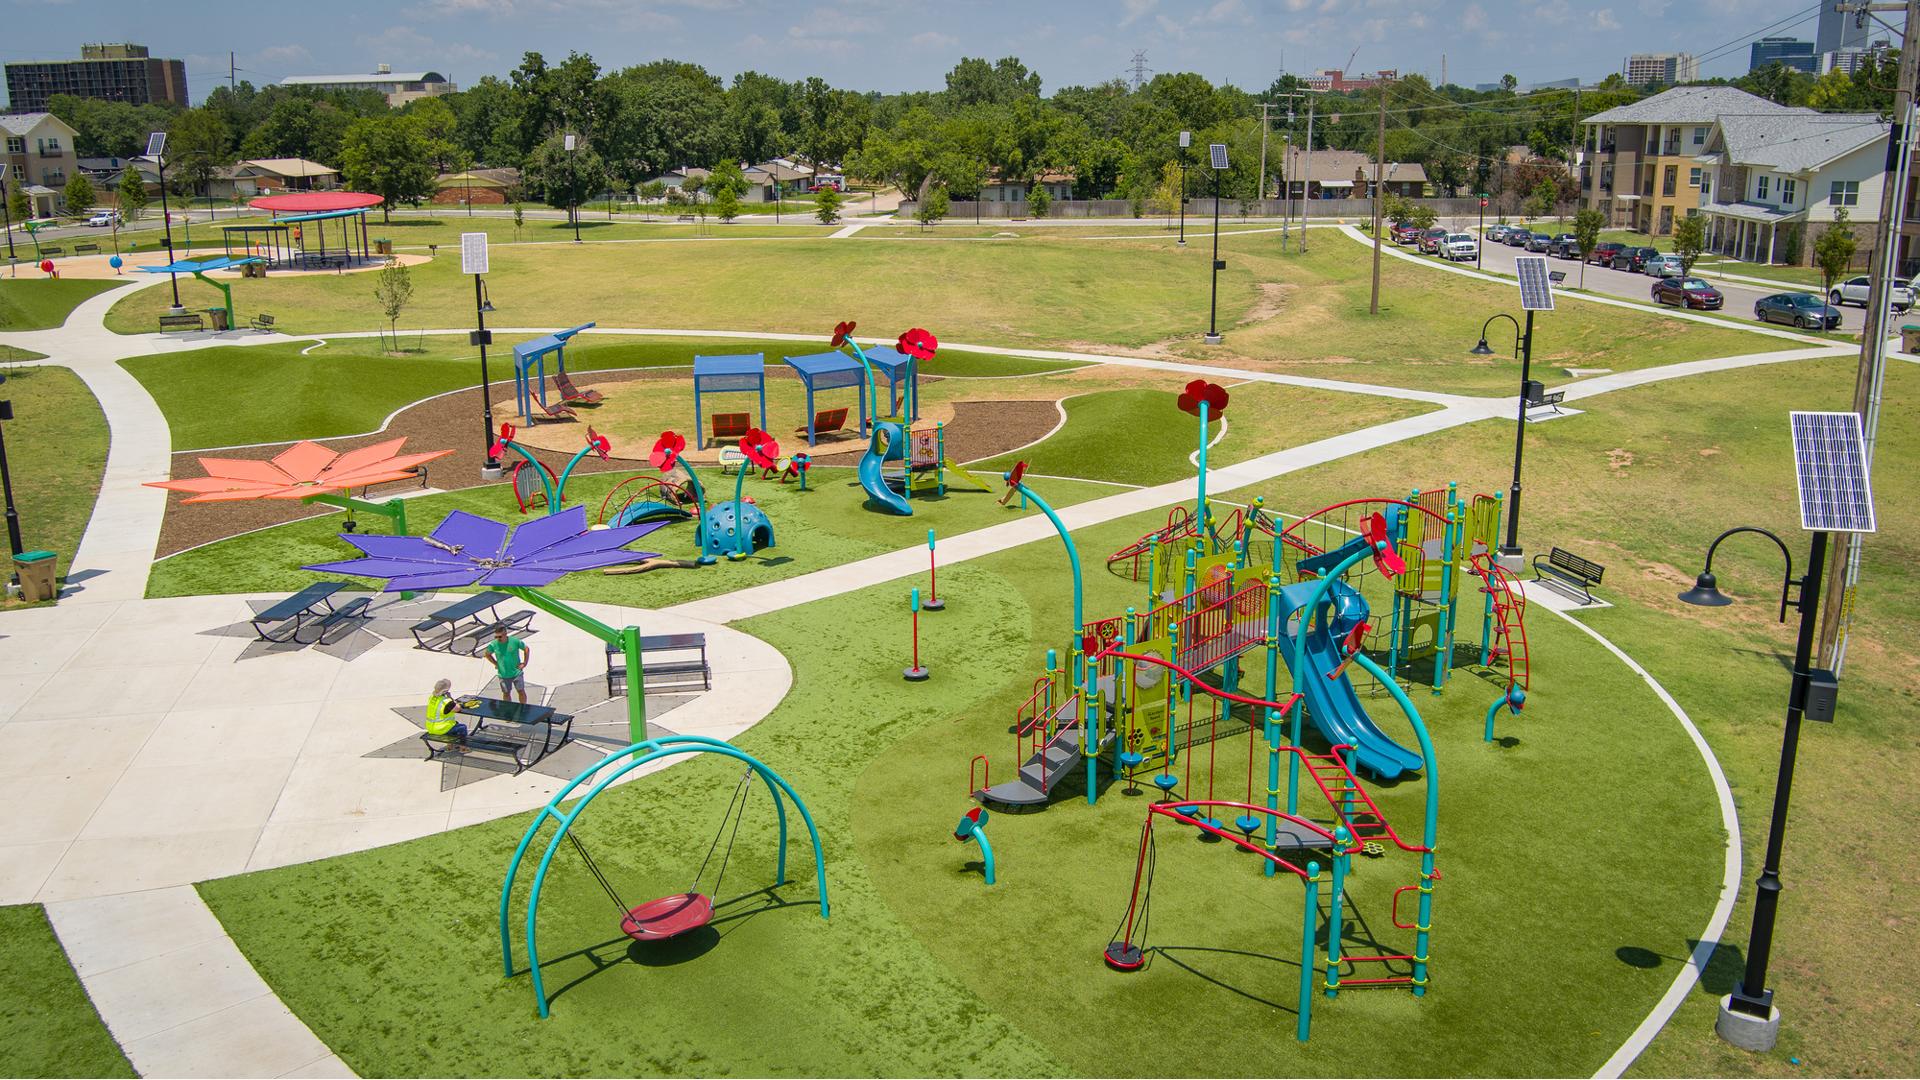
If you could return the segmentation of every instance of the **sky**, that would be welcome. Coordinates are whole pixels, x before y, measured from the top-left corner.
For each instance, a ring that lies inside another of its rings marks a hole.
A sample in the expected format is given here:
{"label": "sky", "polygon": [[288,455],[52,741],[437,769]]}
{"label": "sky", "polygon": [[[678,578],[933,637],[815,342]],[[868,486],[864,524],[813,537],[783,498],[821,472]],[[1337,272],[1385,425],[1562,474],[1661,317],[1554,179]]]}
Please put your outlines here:
{"label": "sky", "polygon": [[0,60],[77,57],[81,41],[133,41],[185,61],[195,101],[228,77],[228,50],[235,52],[240,77],[264,86],[288,75],[371,71],[383,61],[397,70],[437,70],[463,85],[512,70],[525,50],[540,50],[552,64],[575,50],[590,53],[606,71],[665,57],[696,62],[726,79],[747,68],[790,79],[819,74],[838,87],[887,92],[941,88],[945,72],[962,56],[1018,56],[1043,77],[1043,91],[1131,76],[1135,52],[1144,52],[1148,73],[1190,71],[1257,91],[1284,71],[1395,69],[1439,80],[1444,54],[1447,80],[1469,86],[1514,74],[1523,85],[1578,76],[1592,82],[1617,69],[1629,52],[1689,51],[1703,58],[1703,75],[1739,75],[1747,70],[1747,42],[1763,32],[1813,39],[1813,0],[1054,0],[1050,2],[883,0],[436,0],[329,0],[324,4],[153,3],[143,0],[61,0],[0,0]]}

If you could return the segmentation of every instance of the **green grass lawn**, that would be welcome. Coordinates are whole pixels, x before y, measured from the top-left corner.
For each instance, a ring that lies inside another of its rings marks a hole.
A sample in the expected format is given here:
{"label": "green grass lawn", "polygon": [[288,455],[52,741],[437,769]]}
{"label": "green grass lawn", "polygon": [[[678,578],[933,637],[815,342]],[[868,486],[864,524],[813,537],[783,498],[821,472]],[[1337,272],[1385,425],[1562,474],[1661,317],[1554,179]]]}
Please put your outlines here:
{"label": "green grass lawn", "polygon": [[0,278],[0,331],[25,331],[51,329],[61,326],[75,306],[86,300],[115,286],[117,282],[79,279],[55,279],[42,276],[36,272],[34,278]]}
{"label": "green grass lawn", "polygon": [[[12,369],[0,394],[13,402],[14,419],[7,422],[6,438],[13,489],[25,550],[55,550],[62,577],[68,568],[89,519],[105,465],[109,429],[93,395],[72,371],[57,366]],[[17,600],[0,599],[0,607],[18,604]]]}
{"label": "green grass lawn", "polygon": [[[990,345],[1147,348],[1295,373],[1473,392],[1505,392],[1513,379],[1505,363],[1466,356],[1486,313],[1512,306],[1511,288],[1397,261],[1383,269],[1386,296],[1379,316],[1365,315],[1368,291],[1365,250],[1328,231],[1307,255],[1282,250],[1276,233],[1224,237],[1219,320],[1228,342],[1214,349],[1199,344],[1209,292],[1206,253],[1197,246],[1181,249],[1155,239],[1090,242],[1048,237],[1024,239],[1014,260],[994,243],[916,244],[800,239],[739,245],[664,244],[647,247],[645,275],[632,274],[633,250],[616,245],[518,246],[499,252],[488,284],[502,325],[563,325],[576,322],[823,333],[842,317],[878,333],[920,324],[950,341]],[[1536,360],[1620,369],[1783,346],[1778,340],[1647,314],[1584,307],[1555,312],[1536,342]],[[371,278],[323,275],[235,282],[237,306],[274,312],[291,334],[370,328],[377,323]],[[471,285],[449,256],[414,269],[415,298],[402,326],[459,327],[471,321]],[[167,299],[149,290],[117,304],[108,325],[122,331],[147,329]],[[767,282],[795,281],[802,273],[807,287],[768,289]]]}
{"label": "green grass lawn", "polygon": [[[429,215],[406,213],[384,223],[371,216],[368,223],[368,236],[392,239],[398,249],[424,251],[428,244],[457,248],[462,233],[487,232],[490,244],[572,244],[574,229],[565,219],[527,217],[517,229],[510,217],[490,215],[469,216],[445,210]],[[749,223],[723,224],[711,217],[706,224],[676,222],[671,215],[650,222],[623,213],[610,220],[602,213],[597,216],[583,213],[580,223],[581,244],[644,240],[684,240],[717,237],[825,237],[835,229],[824,226],[756,225]]]}
{"label": "green grass lawn", "polygon": [[132,1077],[137,1075],[100,1019],[60,945],[40,904],[0,907],[0,1074],[16,1077]]}
{"label": "green grass lawn", "polygon": [[[375,428],[393,411],[428,396],[473,386],[478,382],[478,353],[461,339],[437,335],[421,339],[421,354],[386,356],[373,338],[336,339],[316,348],[309,342],[242,347],[230,346],[128,359],[122,362],[153,395],[168,418],[175,450],[361,433]],[[824,350],[827,343],[588,336],[568,348],[569,371],[584,372],[621,368],[691,365],[695,353],[761,352],[778,368],[784,355]],[[929,365],[929,371],[964,378],[1010,378],[1070,370],[1073,364],[948,349]],[[522,338],[501,335],[490,355],[489,376],[496,380],[496,396],[512,403],[512,343]],[[691,408],[664,415],[684,418]]]}

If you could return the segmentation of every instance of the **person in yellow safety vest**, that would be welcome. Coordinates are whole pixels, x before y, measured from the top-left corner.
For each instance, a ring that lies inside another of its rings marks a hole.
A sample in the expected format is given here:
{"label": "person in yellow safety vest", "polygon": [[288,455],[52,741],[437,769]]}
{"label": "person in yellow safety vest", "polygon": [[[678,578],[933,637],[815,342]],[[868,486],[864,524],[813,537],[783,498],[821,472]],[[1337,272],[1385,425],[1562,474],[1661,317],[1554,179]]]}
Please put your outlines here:
{"label": "person in yellow safety vest", "polygon": [[424,724],[425,730],[429,735],[450,737],[454,739],[464,739],[468,732],[467,726],[457,720],[457,703],[451,692],[451,681],[443,678],[436,682],[429,700]]}

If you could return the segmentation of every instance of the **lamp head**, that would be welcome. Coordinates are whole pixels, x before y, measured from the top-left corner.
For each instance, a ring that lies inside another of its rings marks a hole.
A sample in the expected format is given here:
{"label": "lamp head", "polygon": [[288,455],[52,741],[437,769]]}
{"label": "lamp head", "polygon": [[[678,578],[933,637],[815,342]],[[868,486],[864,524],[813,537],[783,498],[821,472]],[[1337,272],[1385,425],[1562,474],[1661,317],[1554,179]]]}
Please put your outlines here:
{"label": "lamp head", "polygon": [[1482,337],[1474,347],[1470,351],[1470,355],[1487,356],[1492,355],[1492,351],[1485,337]]}
{"label": "lamp head", "polygon": [[1697,577],[1695,587],[1678,594],[1678,599],[1691,605],[1707,607],[1730,606],[1734,601],[1718,590],[1716,577],[1709,571],[1703,571]]}

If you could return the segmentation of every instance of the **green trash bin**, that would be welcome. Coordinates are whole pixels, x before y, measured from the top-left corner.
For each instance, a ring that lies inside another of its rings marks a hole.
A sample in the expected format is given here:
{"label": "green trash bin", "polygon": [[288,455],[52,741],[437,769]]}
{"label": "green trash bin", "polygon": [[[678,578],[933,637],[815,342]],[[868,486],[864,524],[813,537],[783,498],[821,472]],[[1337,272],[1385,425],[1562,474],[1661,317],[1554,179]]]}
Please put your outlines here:
{"label": "green trash bin", "polygon": [[1905,324],[1900,329],[1900,335],[1902,344],[1901,351],[1910,354],[1920,353],[1920,326]]}
{"label": "green trash bin", "polygon": [[24,552],[14,557],[14,563],[23,599],[29,602],[42,602],[57,599],[56,560],[55,553],[43,550]]}

